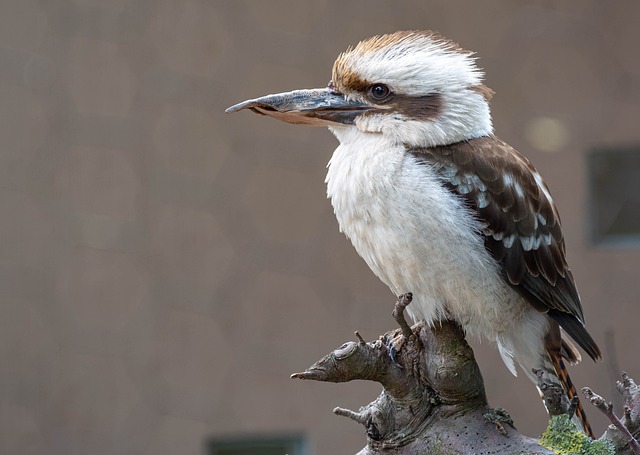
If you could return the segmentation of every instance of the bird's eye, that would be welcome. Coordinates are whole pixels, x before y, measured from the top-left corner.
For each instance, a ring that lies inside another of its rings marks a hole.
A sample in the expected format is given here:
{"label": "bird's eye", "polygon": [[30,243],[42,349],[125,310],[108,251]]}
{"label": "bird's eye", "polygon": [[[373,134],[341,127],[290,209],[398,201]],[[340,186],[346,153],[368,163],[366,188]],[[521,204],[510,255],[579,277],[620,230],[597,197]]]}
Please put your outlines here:
{"label": "bird's eye", "polygon": [[377,101],[381,101],[388,97],[391,93],[390,88],[386,85],[378,83],[371,86],[369,90],[370,95],[373,99]]}

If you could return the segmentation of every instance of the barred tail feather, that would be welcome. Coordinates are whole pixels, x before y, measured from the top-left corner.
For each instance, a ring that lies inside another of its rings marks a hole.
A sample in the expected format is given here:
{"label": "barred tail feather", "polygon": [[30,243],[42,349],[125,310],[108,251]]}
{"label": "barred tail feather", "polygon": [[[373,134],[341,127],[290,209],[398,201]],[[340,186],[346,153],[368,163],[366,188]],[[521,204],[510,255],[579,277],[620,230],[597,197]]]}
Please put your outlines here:
{"label": "barred tail feather", "polygon": [[563,361],[560,357],[552,358],[556,375],[557,376],[569,399],[569,400],[573,400],[574,397],[578,398],[578,403],[576,411],[573,418],[574,422],[583,430],[586,435],[593,439],[595,437],[592,429],[590,425],[583,407],[579,399],[577,391],[570,377],[567,369]]}
{"label": "barred tail feather", "polygon": [[[509,333],[505,334],[497,340],[502,346],[500,352],[507,365],[511,357],[517,362],[530,380],[537,386],[539,379],[533,370],[542,370],[541,380],[546,383],[554,385],[563,390],[569,400],[578,397],[576,389],[570,378],[563,359],[572,364],[580,362],[580,354],[571,341],[567,339],[562,332],[559,325],[545,314],[532,310],[518,325],[514,325]],[[578,400],[577,410],[572,419],[585,434],[593,438],[593,433],[582,406]],[[538,389],[542,398],[542,392]]]}
{"label": "barred tail feather", "polygon": [[[561,357],[546,353],[541,360],[540,367],[533,368],[542,370],[542,381],[548,384],[552,384],[563,389],[569,402],[575,397],[578,398],[577,408],[571,420],[588,436],[593,439],[594,437],[593,431],[589,423],[583,407],[578,397],[577,391],[570,377],[567,369]],[[542,392],[538,387],[539,394],[548,412],[550,412]],[[537,385],[539,379],[533,374],[528,374],[528,377]]]}

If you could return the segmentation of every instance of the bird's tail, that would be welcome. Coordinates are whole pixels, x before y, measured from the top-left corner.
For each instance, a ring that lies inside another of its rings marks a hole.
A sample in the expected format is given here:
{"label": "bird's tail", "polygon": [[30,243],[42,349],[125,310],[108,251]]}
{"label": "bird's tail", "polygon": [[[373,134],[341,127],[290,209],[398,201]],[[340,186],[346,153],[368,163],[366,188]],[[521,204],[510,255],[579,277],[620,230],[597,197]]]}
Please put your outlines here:
{"label": "bird's tail", "polygon": [[[539,379],[533,370],[542,370],[542,381],[562,388],[566,394],[569,401],[578,397],[577,391],[571,379],[565,366],[565,361],[572,365],[579,363],[581,359],[579,351],[565,335],[555,321],[542,321],[547,323],[547,334],[540,345],[536,348],[536,344],[526,340],[535,340],[540,329],[535,330],[535,324],[524,325],[520,326],[521,336],[506,339],[502,339],[502,351],[506,351],[516,359],[530,380],[537,386]],[[572,419],[577,426],[583,430],[586,435],[593,438],[593,433],[581,403],[578,400],[578,406]],[[516,371],[511,362],[511,371]],[[542,398],[543,394],[539,389]],[[543,403],[546,405],[543,397]]]}
{"label": "bird's tail", "polygon": [[593,431],[590,425],[583,407],[578,397],[577,391],[570,377],[567,369],[563,361],[561,356],[555,356],[551,353],[549,356],[553,366],[555,374],[568,397],[569,401],[578,398],[577,408],[572,419],[584,432],[588,436],[593,439],[594,435]]}
{"label": "bird's tail", "polygon": [[[577,391],[570,378],[564,362],[574,366],[582,360],[579,351],[561,330],[559,325],[544,314],[531,312],[526,320],[521,325],[514,325],[513,332],[498,339],[498,347],[505,363],[515,376],[515,359],[529,379],[537,386],[540,379],[545,383],[559,387],[564,391],[568,399],[578,398]],[[583,430],[586,435],[593,438],[593,433],[582,406],[578,400],[577,409],[572,419],[577,426]],[[541,378],[533,371],[541,370]],[[540,333],[546,333],[543,339],[540,339]],[[543,403],[548,406],[543,397]],[[548,411],[561,411],[553,410],[547,408]],[[542,393],[539,389],[542,398]]]}
{"label": "bird's tail", "polygon": [[[539,366],[534,368],[542,368],[542,380],[547,383],[553,384],[562,388],[567,396],[569,402],[575,398],[577,399],[577,407],[572,419],[575,424],[590,438],[594,438],[593,431],[589,423],[583,407],[579,399],[578,394],[563,360],[564,359],[573,366],[581,361],[580,354],[576,347],[567,339],[563,335],[558,326],[553,324],[545,340],[545,348],[538,362]],[[537,385],[539,379],[534,375],[529,375],[530,379]],[[540,395],[546,408],[546,404],[542,393],[539,389]]]}

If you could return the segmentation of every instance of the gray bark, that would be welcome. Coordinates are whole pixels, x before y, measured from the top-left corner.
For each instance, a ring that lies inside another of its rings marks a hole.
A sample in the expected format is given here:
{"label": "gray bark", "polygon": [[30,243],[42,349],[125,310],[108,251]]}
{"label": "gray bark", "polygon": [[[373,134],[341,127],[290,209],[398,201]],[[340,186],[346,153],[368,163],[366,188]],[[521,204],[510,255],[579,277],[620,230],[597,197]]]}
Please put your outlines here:
{"label": "gray bark", "polygon": [[[345,382],[358,379],[379,382],[383,387],[382,393],[372,402],[356,412],[337,407],[334,412],[362,424],[366,430],[367,445],[356,455],[373,455],[392,454],[396,455],[489,453],[494,454],[551,454],[555,452],[541,446],[537,440],[518,433],[505,410],[490,408],[487,402],[482,376],[471,349],[465,340],[463,330],[455,323],[448,320],[431,328],[420,322],[411,328],[404,319],[403,310],[411,302],[411,294],[399,297],[393,315],[401,328],[386,333],[375,341],[367,342],[356,332],[358,340],[346,343],[314,364],[303,372],[294,374],[292,378],[332,382]],[[638,434],[640,418],[640,392],[632,380],[625,376],[618,387],[625,398],[627,408],[623,425],[631,431],[629,435],[612,425],[601,438],[619,454],[632,454],[634,440],[631,434]],[[540,384],[547,404],[558,413],[574,413],[575,403],[569,403],[564,395],[546,384]]]}

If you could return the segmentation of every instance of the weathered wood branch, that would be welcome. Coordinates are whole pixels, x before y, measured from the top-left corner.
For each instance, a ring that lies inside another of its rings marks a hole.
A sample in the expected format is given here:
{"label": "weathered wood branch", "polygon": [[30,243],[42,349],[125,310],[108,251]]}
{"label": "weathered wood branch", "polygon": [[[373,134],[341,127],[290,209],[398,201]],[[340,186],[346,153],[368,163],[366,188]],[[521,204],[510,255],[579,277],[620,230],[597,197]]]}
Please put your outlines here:
{"label": "weathered wood branch", "polygon": [[615,414],[612,403],[608,402],[602,397],[596,394],[588,387],[584,387],[582,391],[588,401],[607,416],[612,423],[608,428],[602,438],[610,441],[616,449],[616,453],[621,454],[629,454],[640,455],[640,445],[637,440],[640,433],[640,389],[633,380],[628,376],[626,372],[622,372],[622,381],[617,381],[617,389],[623,396],[624,402],[622,422]]}
{"label": "weathered wood branch", "polygon": [[[433,327],[420,323],[410,327],[404,317],[404,310],[411,301],[411,294],[399,296],[393,315],[400,328],[386,333],[377,340],[367,342],[356,332],[357,341],[347,342],[302,372],[293,374],[292,378],[332,382],[345,382],[358,379],[380,382],[383,392],[371,403],[356,411],[335,407],[334,413],[351,419],[365,427],[368,445],[356,455],[371,455],[466,454],[470,453],[519,454],[583,453],[598,454],[632,454],[635,438],[640,430],[640,393],[636,384],[625,375],[619,386],[626,403],[623,425],[629,435],[612,425],[599,440],[594,442],[578,431],[570,420],[577,402],[570,402],[563,391],[554,386],[539,382],[548,408],[553,416],[548,430],[541,441],[519,434],[506,411],[488,407],[482,377],[471,348],[466,342],[461,328],[454,322],[446,321]],[[557,448],[565,443],[569,449]],[[552,449],[568,451],[555,453]]]}

